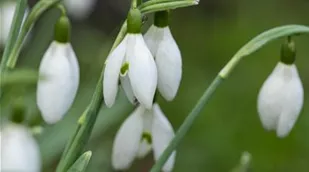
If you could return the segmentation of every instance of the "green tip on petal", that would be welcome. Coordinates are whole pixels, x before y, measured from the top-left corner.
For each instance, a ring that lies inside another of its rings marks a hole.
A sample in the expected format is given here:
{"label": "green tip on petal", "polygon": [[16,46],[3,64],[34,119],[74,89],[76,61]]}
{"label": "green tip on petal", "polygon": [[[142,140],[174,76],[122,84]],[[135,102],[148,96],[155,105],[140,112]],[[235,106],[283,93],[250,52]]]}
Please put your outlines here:
{"label": "green tip on petal", "polygon": [[55,23],[54,34],[54,40],[61,43],[66,43],[70,41],[70,38],[71,26],[69,18],[65,15],[62,15],[58,20],[56,24]]}
{"label": "green tip on petal", "polygon": [[25,110],[26,112],[25,108],[26,108],[24,104],[24,102],[22,98],[18,99],[14,102],[14,103],[12,107],[11,116],[11,121],[18,124],[23,122],[25,118]]}
{"label": "green tip on petal", "polygon": [[128,33],[141,33],[142,21],[142,15],[140,11],[137,9],[135,8],[130,10],[127,18],[127,27]]}
{"label": "green tip on petal", "polygon": [[296,49],[294,41],[292,41],[291,37],[288,37],[287,41],[286,42],[282,44],[281,49],[281,62],[282,62],[289,65],[293,64],[295,61],[296,53]]}
{"label": "green tip on petal", "polygon": [[147,140],[145,141],[149,144],[152,144],[152,137],[150,133],[148,132],[144,132],[142,133],[141,142],[143,140]]}
{"label": "green tip on petal", "polygon": [[159,11],[160,12],[156,12],[154,15],[154,25],[161,28],[167,27],[169,23],[169,12],[167,11]]}

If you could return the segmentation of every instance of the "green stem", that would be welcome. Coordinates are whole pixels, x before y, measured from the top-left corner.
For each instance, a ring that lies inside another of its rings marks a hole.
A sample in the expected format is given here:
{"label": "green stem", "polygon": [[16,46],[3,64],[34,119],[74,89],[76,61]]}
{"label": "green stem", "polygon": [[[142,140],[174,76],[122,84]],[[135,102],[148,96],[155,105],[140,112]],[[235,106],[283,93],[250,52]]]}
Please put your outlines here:
{"label": "green stem", "polygon": [[196,119],[203,108],[210,99],[213,94],[218,87],[224,80],[221,76],[217,76],[211,84],[204,93],[195,106],[188,116],[186,118],[183,123],[178,130],[174,138],[170,143],[151,170],[151,172],[157,172],[161,171],[161,169],[170,156],[171,152],[172,153],[182,140],[193,124],[193,123]]}
{"label": "green stem", "polygon": [[33,8],[30,13],[27,17],[25,23],[23,24],[18,37],[12,48],[12,51],[8,54],[10,54],[6,63],[6,67],[10,68],[14,68],[18,59],[24,40],[28,33],[31,29],[33,25],[37,20],[45,11],[49,9],[54,5],[60,2],[62,0],[47,0],[49,1],[41,0],[43,1],[39,1]]}
{"label": "green stem", "polygon": [[24,17],[25,11],[27,7],[27,0],[19,0],[21,1],[17,1],[16,9],[14,15],[12,23],[10,32],[9,33],[8,40],[5,47],[0,67],[0,71],[1,75],[5,70],[6,72],[6,64],[8,60],[10,54],[12,50],[12,48],[16,41],[15,41],[17,38],[20,32],[20,30]]}
{"label": "green stem", "polygon": [[161,3],[150,3],[150,0],[149,3],[151,5],[146,4],[147,2],[141,5],[140,9],[141,13],[145,14],[154,12],[167,10],[179,8],[183,7],[187,7],[195,5],[198,5],[198,1],[192,0],[183,0],[179,1],[168,1]]}
{"label": "green stem", "polygon": [[[72,165],[80,155],[82,152],[85,145],[89,139],[94,125],[98,115],[98,113],[103,103],[103,90],[102,88],[104,67],[98,81],[90,104],[78,121],[78,127],[75,133],[66,146],[65,150],[62,155],[61,159],[57,167],[57,168],[56,172],[66,172]],[[126,21],[122,26],[116,39],[111,49],[111,51],[117,47],[120,43],[126,34]]]}
{"label": "green stem", "polygon": [[309,27],[300,25],[288,25],[274,28],[264,32],[257,36],[242,47],[232,58],[225,66],[220,72],[210,86],[206,89],[204,93],[188,116],[186,118],[183,123],[180,127],[175,136],[153,167],[152,166],[151,172],[159,172],[172,153],[180,143],[191,127],[205,105],[210,100],[211,96],[218,87],[223,80],[228,78],[229,74],[232,72],[242,59],[258,50],[271,41],[282,37],[289,36],[297,34],[309,34]]}

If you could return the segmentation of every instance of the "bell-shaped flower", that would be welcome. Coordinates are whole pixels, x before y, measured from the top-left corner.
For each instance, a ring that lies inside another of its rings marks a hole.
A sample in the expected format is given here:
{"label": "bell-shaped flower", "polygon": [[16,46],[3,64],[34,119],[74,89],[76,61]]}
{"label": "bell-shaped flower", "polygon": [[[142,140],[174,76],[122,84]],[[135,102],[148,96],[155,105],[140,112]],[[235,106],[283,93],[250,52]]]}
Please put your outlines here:
{"label": "bell-shaped flower", "polygon": [[260,118],[265,129],[270,130],[275,130],[278,137],[284,137],[288,135],[293,127],[299,115],[303,105],[304,93],[303,88],[296,66],[293,64],[286,64],[282,62],[279,62],[271,74],[265,82],[262,87],[259,94],[258,99],[258,110]]}
{"label": "bell-shaped flower", "polygon": [[40,156],[39,147],[35,140],[31,134],[28,129],[21,125],[17,124],[7,124],[1,128],[0,135],[1,143],[0,170],[2,172],[41,172],[41,161]]}
{"label": "bell-shaped flower", "polygon": [[[17,4],[17,2],[13,1],[5,1],[1,3],[0,4],[0,25],[0,47],[5,45],[8,39],[9,33],[11,29],[12,24],[15,11]],[[28,14],[28,7],[25,12],[24,19]]]}
{"label": "bell-shaped flower", "polygon": [[[112,165],[115,170],[125,170],[129,168],[133,162],[135,158],[143,158],[152,150],[154,154],[154,159],[158,160],[160,156],[164,151],[174,136],[174,132],[172,126],[160,108],[158,104],[155,103],[150,111],[146,109],[142,106],[138,106],[136,110],[124,121],[117,133],[114,141],[112,153]],[[172,171],[175,162],[176,150],[171,155],[168,160],[163,167],[161,171],[167,172]]]}
{"label": "bell-shaped flower", "polygon": [[182,61],[181,54],[176,42],[173,37],[171,33],[170,29],[168,25],[168,11],[155,12],[155,20],[154,25],[151,26],[144,36],[145,41],[155,59],[156,64],[158,73],[158,89],[161,94],[166,100],[170,101],[174,99],[176,95],[181,81],[182,75]]}
{"label": "bell-shaped flower", "polygon": [[[68,41],[67,38],[63,39],[59,35],[64,35],[59,33],[55,35],[56,40],[51,43],[51,44],[45,53],[40,64],[39,73],[41,78],[38,83],[37,88],[37,104],[39,108],[46,123],[53,124],[62,119],[71,106],[75,98],[78,89],[79,81],[79,67],[78,63],[77,58],[71,45]],[[67,18],[65,17],[61,19],[63,23]]]}
{"label": "bell-shaped flower", "polygon": [[98,0],[64,0],[63,2],[65,6],[68,11],[68,14],[72,16],[74,19],[78,20],[82,20],[86,19],[90,15],[94,8],[97,1]]}
{"label": "bell-shaped flower", "polygon": [[157,70],[155,62],[151,54],[144,41],[142,34],[140,33],[141,25],[141,16],[140,12],[136,9],[132,9],[129,13],[128,20],[128,33],[122,41],[110,54],[107,59],[104,73],[103,84],[103,91],[105,104],[110,108],[114,103],[117,95],[119,80],[129,100],[133,103],[135,98],[144,106],[149,109],[151,108],[157,84]]}

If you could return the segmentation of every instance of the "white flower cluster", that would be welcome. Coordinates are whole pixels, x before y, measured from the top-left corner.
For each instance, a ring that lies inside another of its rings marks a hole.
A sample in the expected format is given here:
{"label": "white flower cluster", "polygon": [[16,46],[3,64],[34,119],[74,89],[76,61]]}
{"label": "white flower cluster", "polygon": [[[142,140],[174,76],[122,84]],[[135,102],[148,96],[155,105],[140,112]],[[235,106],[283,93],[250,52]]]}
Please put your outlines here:
{"label": "white flower cluster", "polygon": [[[117,170],[124,170],[129,168],[136,157],[141,158],[145,156],[152,150],[153,150],[155,160],[159,160],[158,159],[174,136],[174,130],[157,103],[153,103],[156,90],[157,89],[166,100],[170,101],[174,99],[177,93],[180,84],[182,73],[182,61],[180,51],[171,33],[167,23],[168,17],[168,12],[161,12],[162,16],[155,16],[155,21],[157,17],[166,22],[161,25],[153,24],[144,36],[139,31],[135,32],[130,30],[130,16],[128,19],[128,33],[122,41],[107,58],[103,81],[103,85],[104,101],[108,107],[112,107],[116,99],[119,81],[124,90],[129,101],[134,104],[139,103],[135,111],[124,121],[116,135],[113,148],[112,159],[113,167]],[[164,171],[172,171],[176,154],[175,150],[162,169]]]}

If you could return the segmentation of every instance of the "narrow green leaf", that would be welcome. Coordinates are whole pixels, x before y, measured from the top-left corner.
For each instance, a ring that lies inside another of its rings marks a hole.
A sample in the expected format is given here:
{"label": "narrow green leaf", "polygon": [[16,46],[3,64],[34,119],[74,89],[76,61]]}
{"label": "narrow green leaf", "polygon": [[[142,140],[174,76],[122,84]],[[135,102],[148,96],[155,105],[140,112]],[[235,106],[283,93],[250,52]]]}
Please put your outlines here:
{"label": "narrow green leaf", "polygon": [[39,78],[38,72],[34,70],[28,69],[19,69],[13,71],[7,72],[3,74],[0,81],[1,87],[11,86],[18,85],[18,86],[23,85],[36,85],[37,82]]}
{"label": "narrow green leaf", "polygon": [[92,155],[92,152],[90,151],[88,151],[86,152],[77,159],[76,161],[70,168],[67,172],[85,172],[86,170]]}
{"label": "narrow green leaf", "polygon": [[16,8],[13,19],[11,29],[9,33],[8,40],[6,44],[4,52],[2,58],[0,69],[0,70],[2,74],[5,70],[5,66],[7,62],[13,46],[14,45],[19,34],[23,19],[24,18],[25,10],[27,7],[27,0],[21,0],[17,2]]}
{"label": "narrow green leaf", "polygon": [[47,10],[51,8],[56,4],[62,1],[60,0],[41,0],[34,6],[30,13],[27,17],[24,24],[23,24],[18,37],[16,41],[15,42],[14,47],[12,47],[12,51],[11,51],[7,61],[6,64],[6,66],[10,68],[14,68],[15,66],[22,47],[22,44],[27,34],[31,29],[33,25],[43,13]]}
{"label": "narrow green leaf", "polygon": [[224,78],[227,78],[233,69],[239,62],[242,58],[251,54],[258,50],[264,46],[268,43],[279,38],[284,37],[302,34],[309,33],[309,28],[308,26],[298,25],[285,25],[287,26],[282,26],[271,29],[262,33],[254,38],[242,47],[234,56],[231,60],[221,71],[219,75]]}
{"label": "narrow green leaf", "polygon": [[198,1],[192,0],[188,1],[184,0],[180,1],[175,1],[169,2],[169,1],[162,3],[155,4],[151,5],[144,5],[140,7],[140,11],[144,14],[160,11],[176,9],[176,8],[187,7],[195,5],[198,5]]}

